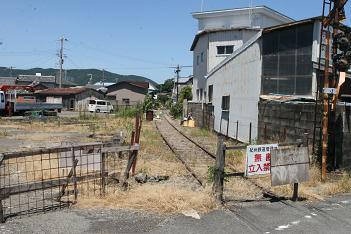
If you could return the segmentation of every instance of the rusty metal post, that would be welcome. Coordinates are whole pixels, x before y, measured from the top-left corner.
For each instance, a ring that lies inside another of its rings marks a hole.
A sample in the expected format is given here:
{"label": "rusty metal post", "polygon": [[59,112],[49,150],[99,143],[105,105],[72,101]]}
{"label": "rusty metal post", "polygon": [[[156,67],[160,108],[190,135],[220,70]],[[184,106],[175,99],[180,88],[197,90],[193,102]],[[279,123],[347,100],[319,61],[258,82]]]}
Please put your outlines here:
{"label": "rusty metal post", "polygon": [[[323,106],[322,127],[322,169],[321,178],[324,183],[326,179],[327,165],[328,143],[328,134],[329,112],[329,97],[327,93],[323,93]],[[324,75],[324,88],[328,88],[329,86],[329,71],[330,49],[330,37],[329,26],[327,26],[328,30],[326,34],[326,49],[325,54]],[[323,29],[323,24],[322,27]]]}
{"label": "rusty metal post", "polygon": [[[139,113],[137,116],[136,132],[134,142],[134,144],[139,144],[140,142],[140,138],[142,122],[141,114]],[[137,154],[135,158],[135,159],[132,165],[132,175],[135,175],[136,166],[137,158]]]}

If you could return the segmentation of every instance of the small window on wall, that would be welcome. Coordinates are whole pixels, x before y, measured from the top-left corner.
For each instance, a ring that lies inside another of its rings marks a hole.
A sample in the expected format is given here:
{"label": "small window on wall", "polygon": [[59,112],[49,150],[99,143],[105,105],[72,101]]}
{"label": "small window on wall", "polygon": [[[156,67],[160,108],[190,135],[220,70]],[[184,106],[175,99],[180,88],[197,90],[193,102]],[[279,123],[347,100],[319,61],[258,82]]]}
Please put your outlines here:
{"label": "small window on wall", "polygon": [[198,90],[197,88],[196,93],[197,100],[199,100],[199,88]]}
{"label": "small window on wall", "polygon": [[230,96],[222,96],[222,111],[229,111],[230,103]]}
{"label": "small window on wall", "polygon": [[4,94],[2,93],[0,94],[1,102],[2,103],[4,103]]}
{"label": "small window on wall", "polygon": [[211,103],[213,99],[213,85],[209,85],[208,88],[208,101]]}
{"label": "small window on wall", "polygon": [[204,62],[204,53],[202,51],[201,56],[201,62]]}
{"label": "small window on wall", "polygon": [[128,105],[130,104],[130,99],[123,98],[125,99],[122,99],[123,104]]}
{"label": "small window on wall", "polygon": [[200,62],[200,58],[198,54],[197,56],[197,64],[198,66]]}
{"label": "small window on wall", "polygon": [[200,89],[200,101],[204,100],[203,99],[203,89]]}
{"label": "small window on wall", "polygon": [[225,55],[232,54],[234,50],[234,46],[233,45],[229,45],[227,46],[217,46],[217,54],[220,55]]}

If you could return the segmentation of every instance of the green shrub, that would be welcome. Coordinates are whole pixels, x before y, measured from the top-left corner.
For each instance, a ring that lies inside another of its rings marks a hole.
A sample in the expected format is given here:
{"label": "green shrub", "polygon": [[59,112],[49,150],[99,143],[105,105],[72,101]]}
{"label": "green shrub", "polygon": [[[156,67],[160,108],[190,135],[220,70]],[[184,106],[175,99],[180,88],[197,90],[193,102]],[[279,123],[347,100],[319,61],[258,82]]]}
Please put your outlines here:
{"label": "green shrub", "polygon": [[176,103],[172,105],[170,109],[170,113],[174,118],[178,118],[182,117],[182,115],[183,107],[181,103]]}
{"label": "green shrub", "polygon": [[186,86],[182,88],[179,95],[179,102],[182,103],[183,103],[183,100],[192,100],[192,88],[190,86]]}
{"label": "green shrub", "polygon": [[141,105],[136,105],[138,106],[132,106],[123,108],[119,108],[115,115],[117,117],[122,117],[126,118],[131,117],[135,117],[137,114],[138,113],[142,112],[143,108]]}

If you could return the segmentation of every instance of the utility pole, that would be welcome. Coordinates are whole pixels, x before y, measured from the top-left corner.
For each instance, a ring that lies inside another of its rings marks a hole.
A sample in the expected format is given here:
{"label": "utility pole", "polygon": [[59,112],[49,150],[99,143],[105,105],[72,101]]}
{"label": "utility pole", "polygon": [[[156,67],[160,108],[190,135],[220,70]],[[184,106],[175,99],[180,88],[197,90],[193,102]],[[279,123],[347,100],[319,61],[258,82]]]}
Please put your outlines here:
{"label": "utility pole", "polygon": [[[340,26],[340,21],[346,18],[344,8],[344,7],[348,0],[340,0],[328,1],[324,0],[323,7],[323,17],[324,13],[325,5],[328,5],[330,10],[328,16],[323,19],[321,30],[327,29],[326,32],[326,42],[324,71],[323,94],[323,104],[322,127],[322,169],[321,178],[324,183],[326,181],[327,171],[327,163],[328,155],[334,153],[334,157],[336,157],[335,152],[330,146],[330,141],[335,142],[335,133],[333,132],[333,127],[330,130],[329,125],[334,126],[335,120],[335,109],[337,96],[335,91],[331,93],[327,91],[331,89],[336,90],[338,83],[339,77],[343,76],[344,72],[349,69],[349,63],[345,69],[344,61],[347,58],[338,57],[340,55],[345,57],[345,54],[338,54],[338,50],[342,51],[346,49],[342,46],[344,42],[340,42],[338,37]],[[333,59],[332,74],[329,74],[329,61]],[[351,47],[347,37],[346,39],[348,44],[346,50]],[[330,108],[330,98],[332,95],[332,108]],[[330,52],[331,39],[333,39],[332,49]],[[332,10],[331,8],[332,1],[334,4]],[[330,27],[334,28],[331,33]],[[332,148],[336,148],[334,144]]]}
{"label": "utility pole", "polygon": [[105,85],[105,78],[104,74],[105,70],[103,68],[102,70],[102,86],[105,87],[104,83]]}
{"label": "utility pole", "polygon": [[179,77],[180,79],[179,73],[180,73],[182,68],[187,67],[193,67],[191,66],[182,66],[178,64],[178,65],[174,67],[170,67],[168,68],[173,68],[175,69],[176,77],[176,81],[174,85],[176,85],[176,102],[178,102],[179,98]]}
{"label": "utility pole", "polygon": [[62,82],[63,70],[64,56],[63,51],[63,47],[64,41],[67,41],[67,39],[63,37],[62,37],[58,40],[60,40],[60,45],[59,62],[60,66],[59,79],[59,88],[62,88]]}
{"label": "utility pole", "polygon": [[179,97],[179,84],[178,86],[179,82],[179,74],[181,70],[180,71],[180,67],[179,64],[178,64],[175,71],[177,79],[176,82],[176,100],[178,103]]}
{"label": "utility pole", "polygon": [[8,68],[10,71],[10,77],[13,77],[13,68],[16,68],[12,66],[8,67]]}

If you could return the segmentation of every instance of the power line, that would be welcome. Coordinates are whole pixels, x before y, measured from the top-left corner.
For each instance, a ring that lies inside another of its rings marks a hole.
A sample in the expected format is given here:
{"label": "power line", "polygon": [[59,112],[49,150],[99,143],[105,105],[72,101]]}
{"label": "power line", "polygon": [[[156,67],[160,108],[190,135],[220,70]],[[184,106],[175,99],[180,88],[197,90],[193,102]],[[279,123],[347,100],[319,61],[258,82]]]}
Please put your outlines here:
{"label": "power line", "polygon": [[170,65],[162,62],[148,60],[135,57],[122,54],[115,53],[110,51],[108,51],[95,47],[86,45],[84,42],[76,43],[70,41],[70,44],[82,47],[88,49],[96,51],[103,54],[107,54],[116,57],[124,58],[133,61],[137,61],[145,63],[152,64],[163,65],[167,66]]}

